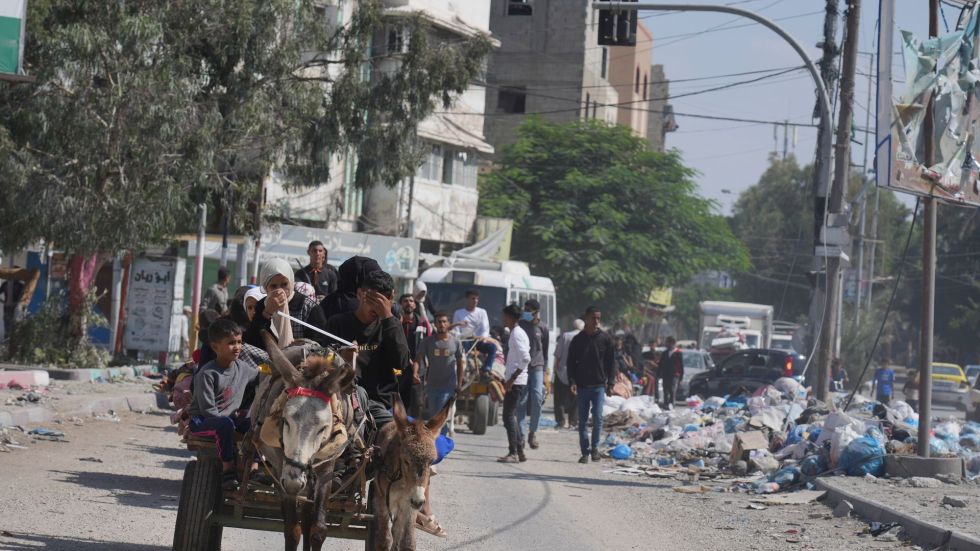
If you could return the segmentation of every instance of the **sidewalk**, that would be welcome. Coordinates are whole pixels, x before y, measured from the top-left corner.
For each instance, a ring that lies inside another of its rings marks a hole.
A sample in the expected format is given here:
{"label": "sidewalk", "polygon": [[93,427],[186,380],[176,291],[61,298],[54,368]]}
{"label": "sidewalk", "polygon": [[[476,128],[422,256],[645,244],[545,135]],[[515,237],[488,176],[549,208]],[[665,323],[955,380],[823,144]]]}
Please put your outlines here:
{"label": "sidewalk", "polygon": [[[0,389],[0,426],[21,425],[32,426],[70,417],[82,418],[114,411],[145,411],[167,407],[166,399],[152,391],[153,381],[142,376],[114,379],[110,382],[94,382],[90,380],[56,380],[59,374],[49,371],[52,379],[48,387],[38,387],[33,390],[6,388]],[[92,377],[90,373],[84,373],[84,378]],[[126,368],[133,374],[132,368]]]}
{"label": "sidewalk", "polygon": [[946,544],[949,551],[980,551],[980,525],[975,514],[980,507],[980,484],[965,481],[958,484],[948,484],[936,479],[915,479],[916,483],[928,487],[915,487],[906,479],[884,479],[868,480],[858,477],[837,476],[816,479],[816,488],[829,492],[825,503],[833,508],[843,499],[853,504],[855,514],[869,521],[900,523],[915,544],[922,545],[929,549]]}

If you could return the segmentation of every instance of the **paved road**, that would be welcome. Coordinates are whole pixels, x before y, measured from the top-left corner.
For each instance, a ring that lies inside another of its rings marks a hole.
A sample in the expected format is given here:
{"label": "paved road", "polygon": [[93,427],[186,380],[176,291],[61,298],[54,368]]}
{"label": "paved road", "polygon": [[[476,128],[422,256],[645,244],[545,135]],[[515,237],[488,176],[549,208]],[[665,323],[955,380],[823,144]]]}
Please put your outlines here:
{"label": "paved road", "polygon": [[[801,546],[787,543],[799,531],[815,549],[869,549],[868,540],[855,536],[865,525],[857,520],[830,519],[826,508],[817,503],[748,510],[746,494],[711,492],[701,495],[685,495],[672,490],[679,482],[606,474],[611,462],[577,464],[576,433],[568,431],[542,431],[542,449],[530,452],[531,460],[521,465],[500,465],[493,460],[504,451],[504,433],[498,425],[483,437],[460,433],[457,448],[433,482],[434,508],[450,535],[445,540],[419,533],[419,548],[446,550],[471,549],[613,550],[742,549],[777,550]],[[0,550],[103,551],[163,551],[170,548],[182,469],[191,456],[181,448],[164,414],[126,414],[119,423],[86,420],[84,426],[54,425],[66,431],[71,443],[40,442],[0,457]],[[248,551],[281,548],[280,534],[226,529],[223,548]],[[330,550],[362,549],[353,542],[337,542]]]}

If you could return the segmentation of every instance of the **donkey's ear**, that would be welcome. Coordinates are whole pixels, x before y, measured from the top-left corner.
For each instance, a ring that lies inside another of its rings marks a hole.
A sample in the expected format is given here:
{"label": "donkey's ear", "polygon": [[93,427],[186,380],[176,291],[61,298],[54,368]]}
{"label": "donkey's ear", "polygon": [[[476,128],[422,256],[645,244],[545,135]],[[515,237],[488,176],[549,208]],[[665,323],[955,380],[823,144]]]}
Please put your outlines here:
{"label": "donkey's ear", "polygon": [[437,436],[448,419],[449,413],[455,402],[455,397],[452,397],[437,414],[427,421],[425,425],[427,429],[433,436]]}
{"label": "donkey's ear", "polygon": [[262,336],[266,351],[269,353],[271,365],[279,374],[283,379],[287,388],[291,388],[299,386],[301,382],[301,375],[284,355],[279,347],[277,342],[271,333],[266,330],[262,330]]}
{"label": "donkey's ear", "polygon": [[410,424],[404,406],[398,393],[392,393],[393,407],[392,409],[394,421],[399,429],[406,429]]}
{"label": "donkey's ear", "polygon": [[354,378],[354,370],[350,366],[345,365],[338,366],[315,377],[311,386],[328,395],[332,395],[339,392],[349,386],[352,382]]}

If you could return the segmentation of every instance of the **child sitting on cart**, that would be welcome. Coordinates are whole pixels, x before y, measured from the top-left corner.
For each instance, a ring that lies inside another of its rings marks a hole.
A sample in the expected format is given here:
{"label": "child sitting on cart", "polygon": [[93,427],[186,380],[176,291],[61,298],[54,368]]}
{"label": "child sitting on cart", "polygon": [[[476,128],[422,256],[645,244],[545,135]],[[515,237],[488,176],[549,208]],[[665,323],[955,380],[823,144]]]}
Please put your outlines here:
{"label": "child sitting on cart", "polygon": [[239,326],[231,320],[219,319],[208,327],[208,340],[217,357],[206,364],[195,374],[193,384],[193,401],[188,408],[189,428],[192,434],[199,437],[214,438],[223,467],[222,486],[227,489],[234,488],[237,483],[235,433],[243,434],[248,431],[250,422],[247,416],[247,405],[243,403],[247,388],[258,384],[260,371],[239,359],[242,349],[242,332]]}

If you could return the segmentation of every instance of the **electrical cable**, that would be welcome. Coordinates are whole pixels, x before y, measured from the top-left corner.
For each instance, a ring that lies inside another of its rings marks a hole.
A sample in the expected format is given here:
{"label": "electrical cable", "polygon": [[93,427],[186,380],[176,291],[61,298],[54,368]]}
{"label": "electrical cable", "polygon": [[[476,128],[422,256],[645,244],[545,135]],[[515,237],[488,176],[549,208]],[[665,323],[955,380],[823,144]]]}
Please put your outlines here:
{"label": "electrical cable", "polygon": [[885,311],[882,316],[880,326],[871,349],[868,354],[864,367],[845,403],[843,410],[845,411],[860,387],[866,374],[878,345],[888,318],[890,314],[904,273],[905,259],[909,249],[921,200],[921,198],[917,198],[915,207],[909,227],[909,230],[899,266],[899,269],[894,286]]}

